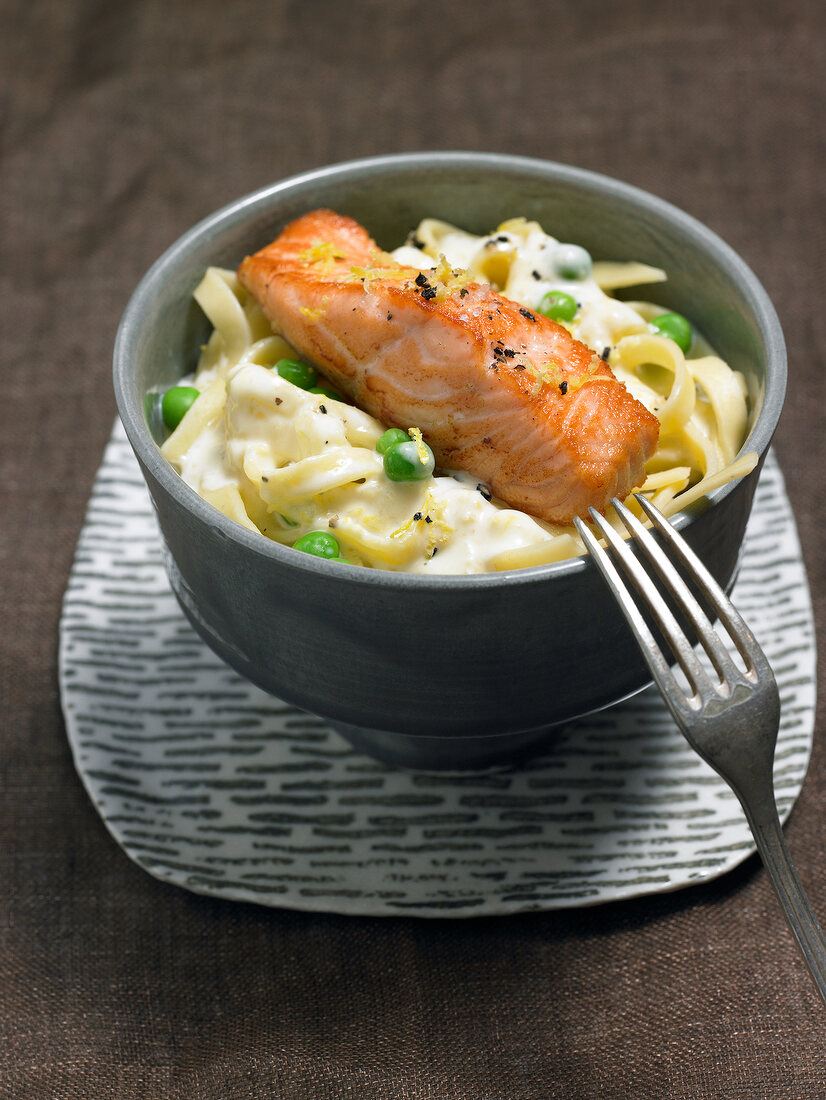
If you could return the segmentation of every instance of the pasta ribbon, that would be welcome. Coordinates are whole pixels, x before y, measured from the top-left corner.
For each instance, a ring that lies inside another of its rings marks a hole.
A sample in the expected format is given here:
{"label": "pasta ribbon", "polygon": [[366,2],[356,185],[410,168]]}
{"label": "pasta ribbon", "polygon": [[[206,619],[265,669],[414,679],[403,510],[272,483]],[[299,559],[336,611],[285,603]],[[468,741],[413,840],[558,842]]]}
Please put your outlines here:
{"label": "pasta ribbon", "polygon": [[227,360],[237,360],[249,344],[253,342],[253,335],[249,321],[239,299],[242,289],[234,275],[211,266],[194,292],[194,298],[220,335],[224,348],[224,353]]}
{"label": "pasta ribbon", "polygon": [[188,451],[207,428],[223,415],[226,399],[226,387],[223,379],[217,377],[207,389],[201,391],[198,397],[182,418],[178,426],[161,447],[161,452],[167,460],[173,463],[180,463]]}
{"label": "pasta ribbon", "polygon": [[693,413],[696,400],[696,388],[682,352],[673,341],[661,336],[648,334],[625,336],[617,345],[612,360],[618,376],[622,370],[634,375],[642,365],[653,365],[663,368],[674,377],[666,399],[652,410],[660,421],[662,431],[667,434],[683,427]]}
{"label": "pasta ribbon", "polygon": [[661,269],[637,262],[624,262],[596,261],[593,266],[593,278],[598,287],[604,291],[608,291],[627,288],[647,284],[652,284],[666,281],[667,277],[666,273]]}
{"label": "pasta ribbon", "polygon": [[259,486],[260,495],[270,510],[280,510],[282,506],[317,496],[333,489],[345,486],[376,473],[381,461],[377,455],[361,448],[339,447],[288,464],[280,468],[262,467],[257,463],[254,452],[244,459],[243,468],[246,475]]}
{"label": "pasta ribbon", "polygon": [[202,486],[199,494],[207,501],[231,519],[250,530],[258,532],[258,527],[249,517],[239,489],[231,484],[212,489]]}
{"label": "pasta ribbon", "polygon": [[739,372],[733,372],[724,361],[715,356],[707,356],[702,358],[688,361],[688,366],[693,379],[702,386],[705,395],[713,411],[717,441],[724,463],[728,464],[733,461],[745,434],[747,423],[747,410],[744,381]]}

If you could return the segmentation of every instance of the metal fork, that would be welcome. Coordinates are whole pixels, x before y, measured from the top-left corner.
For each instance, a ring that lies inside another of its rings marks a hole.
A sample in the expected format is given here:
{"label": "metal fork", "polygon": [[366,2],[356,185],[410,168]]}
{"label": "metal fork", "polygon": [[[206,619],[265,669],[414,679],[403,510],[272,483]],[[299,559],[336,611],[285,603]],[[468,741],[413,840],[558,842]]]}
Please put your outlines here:
{"label": "metal fork", "polygon": [[[780,717],[779,693],[769,662],[752,633],[720,587],[682,537],[648,500],[636,493],[637,501],[668,549],[669,555],[628,508],[616,499],[612,501],[618,516],[659,578],[659,588],[627,541],[600,515],[591,509],[591,520],[636,588],[636,599],[625,584],[610,555],[584,521],[576,520],[579,534],[613,592],[634,633],[656,683],[677,724],[694,750],[725,780],[740,801],[759,852],[821,997],[826,1003],[826,941],[795,870],[782,831],[774,797],[773,762]],[[741,669],[670,558],[677,560],[683,573],[725,629],[744,665]],[[659,589],[666,593],[695,634],[713,670],[701,660]],[[640,607],[647,609],[686,679],[681,682],[647,624]]]}

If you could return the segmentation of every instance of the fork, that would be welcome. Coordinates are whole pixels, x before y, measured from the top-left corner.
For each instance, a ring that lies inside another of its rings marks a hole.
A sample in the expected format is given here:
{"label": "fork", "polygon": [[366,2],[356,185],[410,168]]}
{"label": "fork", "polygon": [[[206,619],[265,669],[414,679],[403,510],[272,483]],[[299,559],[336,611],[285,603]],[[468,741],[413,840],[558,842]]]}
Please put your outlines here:
{"label": "fork", "polygon": [[[616,498],[612,502],[618,516],[642,553],[634,554],[628,541],[602,516],[591,508],[590,519],[637,590],[634,598],[611,557],[585,521],[575,520],[579,534],[619,603],[668,708],[690,745],[727,783],[740,802],[761,857],[822,999],[826,1002],[826,940],[800,882],[784,839],[774,796],[773,763],[780,718],[779,691],[768,660],[747,625],[701,561],[663,515],[642,495],[634,496],[662,540],[662,547],[633,513]],[[733,646],[731,653],[688,586],[683,575],[726,630]],[[700,645],[696,650],[663,596],[660,587],[696,636]],[[645,608],[656,624],[665,646],[661,647],[648,625],[641,609]],[[669,649],[685,680],[680,680],[664,651]],[[643,555],[654,569],[659,587],[642,563]],[[731,655],[737,650],[744,667],[740,668]],[[682,576],[671,560],[679,562]]]}

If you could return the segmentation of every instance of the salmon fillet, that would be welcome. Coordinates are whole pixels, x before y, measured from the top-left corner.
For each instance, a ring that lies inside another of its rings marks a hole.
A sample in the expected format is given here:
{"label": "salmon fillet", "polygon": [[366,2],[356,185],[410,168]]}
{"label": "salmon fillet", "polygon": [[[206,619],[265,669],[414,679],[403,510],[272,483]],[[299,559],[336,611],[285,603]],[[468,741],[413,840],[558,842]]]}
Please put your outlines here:
{"label": "salmon fillet", "polygon": [[465,283],[443,263],[426,274],[394,262],[357,222],[328,210],[316,210],[289,224],[271,245],[244,259],[237,271],[241,284],[257,299],[274,328],[354,402],[388,426],[420,428],[440,467],[471,472],[505,503],[554,524],[567,524],[593,506],[602,512],[613,495],[623,498],[644,479],[644,464],[656,448],[659,426],[656,417],[628,392],[603,361],[562,326],[501,296],[486,284]]}

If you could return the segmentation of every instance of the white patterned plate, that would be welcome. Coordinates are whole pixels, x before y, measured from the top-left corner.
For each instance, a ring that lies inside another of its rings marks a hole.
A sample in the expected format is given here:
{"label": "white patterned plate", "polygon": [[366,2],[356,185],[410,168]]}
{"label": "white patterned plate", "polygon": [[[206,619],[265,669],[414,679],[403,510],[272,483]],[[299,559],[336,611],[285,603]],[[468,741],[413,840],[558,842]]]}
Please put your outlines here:
{"label": "white patterned plate", "polygon": [[[107,828],[130,856],[153,875],[193,891],[287,908],[376,915],[461,916],[566,908],[675,889],[728,872],[754,850],[739,804],[720,779],[687,747],[654,690],[570,726],[546,754],[515,771],[460,778],[397,771],[357,753],[323,722],[261,692],[228,668],[201,642],[185,619],[166,581],[154,513],[131,450],[118,425],[99,470],[64,601],[60,630],[60,684],[67,729],[78,771]],[[781,816],[787,816],[803,782],[812,742],[815,698],[815,642],[809,591],[793,518],[779,469],[770,454],[758,488],[734,599],[766,650],[780,684],[783,716],[774,771]]]}

